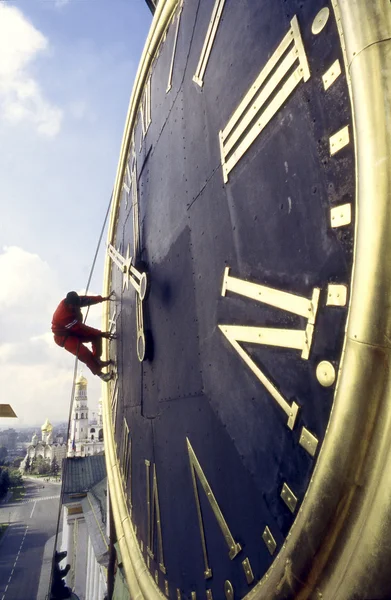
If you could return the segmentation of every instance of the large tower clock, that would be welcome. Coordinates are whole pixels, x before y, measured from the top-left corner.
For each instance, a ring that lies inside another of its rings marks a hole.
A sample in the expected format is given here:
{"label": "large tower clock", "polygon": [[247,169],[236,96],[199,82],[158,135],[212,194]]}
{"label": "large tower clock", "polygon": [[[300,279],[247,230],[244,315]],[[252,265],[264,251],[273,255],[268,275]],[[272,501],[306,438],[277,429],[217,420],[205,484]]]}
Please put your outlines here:
{"label": "large tower clock", "polygon": [[107,465],[114,522],[131,599],[215,600],[283,598],[357,600],[390,598],[391,474],[391,317],[390,108],[391,6],[387,0],[159,0],[132,94],[115,185],[107,248],[104,293],[115,290],[116,298],[104,316],[104,325],[118,335],[106,350],[116,360],[115,377],[105,388],[104,419]]}

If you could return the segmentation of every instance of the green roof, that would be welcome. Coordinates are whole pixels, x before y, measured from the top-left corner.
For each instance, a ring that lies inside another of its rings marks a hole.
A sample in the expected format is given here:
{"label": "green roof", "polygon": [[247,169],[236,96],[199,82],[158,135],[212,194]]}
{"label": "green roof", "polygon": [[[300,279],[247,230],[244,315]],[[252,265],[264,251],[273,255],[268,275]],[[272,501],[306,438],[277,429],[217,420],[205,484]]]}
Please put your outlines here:
{"label": "green roof", "polygon": [[63,460],[63,486],[62,488],[63,504],[72,500],[69,496],[73,494],[85,494],[98,483],[106,477],[106,472],[105,457],[102,453],[98,455],[82,457],[70,457]]}

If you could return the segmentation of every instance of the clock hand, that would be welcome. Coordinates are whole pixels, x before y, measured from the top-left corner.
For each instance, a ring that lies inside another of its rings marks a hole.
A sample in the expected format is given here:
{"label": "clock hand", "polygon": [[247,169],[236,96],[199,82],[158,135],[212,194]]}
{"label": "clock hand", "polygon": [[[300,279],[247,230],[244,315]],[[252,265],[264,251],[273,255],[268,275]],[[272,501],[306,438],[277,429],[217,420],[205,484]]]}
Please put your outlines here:
{"label": "clock hand", "polygon": [[[140,252],[140,238],[139,215],[138,182],[137,184],[137,162],[133,143],[132,153],[133,161],[131,172],[132,204],[133,214],[133,233],[134,257],[138,257]],[[144,278],[139,280],[140,292],[136,297],[136,320],[137,342],[137,355],[140,362],[144,360],[146,351],[146,347],[144,330],[143,301],[147,288],[147,282],[146,273]],[[134,275],[136,270],[130,262],[129,267],[132,266],[131,271]],[[128,255],[129,253],[129,246],[128,248]]]}
{"label": "clock hand", "polygon": [[141,301],[144,300],[147,288],[147,273],[138,271],[133,264],[133,257],[130,256],[130,251],[128,246],[126,257],[123,257],[119,252],[112,244],[108,244],[108,254],[119,269],[124,275],[124,287],[127,287],[129,281],[136,291]]}

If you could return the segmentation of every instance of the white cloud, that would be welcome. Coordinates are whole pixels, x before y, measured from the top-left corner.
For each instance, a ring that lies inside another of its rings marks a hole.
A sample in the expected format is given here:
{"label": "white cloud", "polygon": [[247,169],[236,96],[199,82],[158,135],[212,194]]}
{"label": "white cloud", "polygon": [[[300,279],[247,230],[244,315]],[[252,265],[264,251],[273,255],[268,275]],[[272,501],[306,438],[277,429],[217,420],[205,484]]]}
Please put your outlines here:
{"label": "white cloud", "polygon": [[50,317],[53,312],[60,293],[58,279],[56,275],[49,265],[36,254],[30,253],[16,246],[4,247],[0,260],[0,280],[2,284],[0,288],[0,322],[1,326],[0,343],[18,341],[27,337],[45,332],[50,329]]}
{"label": "white cloud", "polygon": [[[24,425],[39,425],[47,417],[54,422],[68,418],[74,368],[74,356],[64,350],[55,344],[50,329],[52,314],[65,293],[60,287],[57,276],[51,266],[36,254],[27,252],[18,246],[5,247],[0,255],[0,347],[0,368],[1,374],[0,403],[10,403],[19,418],[17,422],[0,419],[0,426]],[[81,364],[83,371],[89,382],[90,409],[95,411],[101,388],[101,381],[92,375],[85,366]],[[87,322],[92,326],[100,328],[101,305],[93,306]]]}
{"label": "white cloud", "polygon": [[16,7],[8,6],[0,0],[0,113],[9,123],[14,124],[22,122],[29,122],[33,124],[39,134],[49,137],[54,137],[60,130],[62,118],[62,110],[46,100],[40,85],[29,71],[31,64],[38,54],[48,49],[48,41],[43,34],[34,27]]}

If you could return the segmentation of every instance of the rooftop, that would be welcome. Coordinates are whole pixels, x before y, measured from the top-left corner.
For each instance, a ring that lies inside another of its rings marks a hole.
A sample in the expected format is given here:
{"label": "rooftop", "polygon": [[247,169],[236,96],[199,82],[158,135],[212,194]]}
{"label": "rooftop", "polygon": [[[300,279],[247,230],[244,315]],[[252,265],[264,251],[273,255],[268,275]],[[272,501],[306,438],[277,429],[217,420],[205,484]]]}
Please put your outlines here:
{"label": "rooftop", "polygon": [[72,501],[71,495],[76,494],[85,494],[93,488],[97,484],[106,477],[106,472],[105,457],[102,453],[97,455],[82,457],[70,457],[63,460],[63,485],[62,489],[63,495],[63,504]]}

